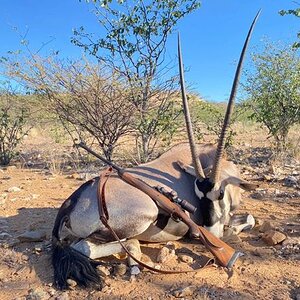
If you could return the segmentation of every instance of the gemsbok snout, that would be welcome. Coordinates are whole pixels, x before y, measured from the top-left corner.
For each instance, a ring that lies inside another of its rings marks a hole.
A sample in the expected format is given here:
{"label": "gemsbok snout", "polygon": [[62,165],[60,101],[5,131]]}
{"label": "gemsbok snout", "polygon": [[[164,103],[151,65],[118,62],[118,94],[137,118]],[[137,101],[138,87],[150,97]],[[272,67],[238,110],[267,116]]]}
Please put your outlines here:
{"label": "gemsbok snout", "polygon": [[[217,148],[210,144],[195,144],[185,93],[180,45],[178,53],[179,58],[181,86],[186,122],[188,128],[189,142],[176,145],[155,160],[126,170],[131,175],[142,180],[152,187],[158,187],[175,192],[180,199],[184,199],[197,209],[193,214],[186,212],[195,223],[203,225],[219,237],[223,235],[224,225],[230,223],[230,212],[239,205],[241,196],[241,189],[253,189],[254,185],[241,179],[237,166],[223,158],[225,135],[233,105],[243,59],[255,23],[257,19],[257,15],[252,24],[245,42],[236,73],[222,132]],[[101,221],[98,208],[98,190],[99,176],[81,185],[61,206],[57,215],[52,233],[52,260],[55,284],[60,289],[68,288],[67,279],[71,278],[84,287],[100,281],[96,268],[97,263],[94,259],[121,252],[124,250]],[[188,231],[188,226],[180,220],[174,218],[159,207],[155,203],[151,198],[140,190],[126,183],[114,173],[107,181],[105,187],[106,209],[109,216],[109,225],[125,243],[128,249],[137,259],[141,258],[139,241],[154,242],[164,242],[177,240],[185,236]],[[130,273],[135,276],[139,271],[137,262],[129,257]]]}

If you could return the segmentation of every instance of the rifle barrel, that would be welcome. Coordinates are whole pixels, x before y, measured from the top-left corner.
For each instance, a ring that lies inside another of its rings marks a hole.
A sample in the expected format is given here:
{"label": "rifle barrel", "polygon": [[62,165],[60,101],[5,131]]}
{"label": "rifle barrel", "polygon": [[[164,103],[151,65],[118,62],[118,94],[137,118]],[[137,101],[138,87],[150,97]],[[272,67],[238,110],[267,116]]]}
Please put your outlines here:
{"label": "rifle barrel", "polygon": [[91,154],[99,159],[113,168],[119,172],[117,173],[121,173],[125,171],[124,170],[112,162],[101,156],[85,145],[85,143],[81,142],[77,144],[75,144],[76,147],[80,147],[84,149]]}

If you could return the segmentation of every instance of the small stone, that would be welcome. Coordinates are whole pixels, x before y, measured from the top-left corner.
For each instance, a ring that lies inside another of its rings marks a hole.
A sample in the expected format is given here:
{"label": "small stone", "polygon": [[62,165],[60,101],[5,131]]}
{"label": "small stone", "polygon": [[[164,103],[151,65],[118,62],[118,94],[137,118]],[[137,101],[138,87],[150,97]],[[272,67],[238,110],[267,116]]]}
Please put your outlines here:
{"label": "small stone", "polygon": [[179,260],[188,264],[192,264],[194,261],[194,259],[190,256],[183,254],[179,254],[178,256]]}
{"label": "small stone", "polygon": [[264,233],[265,232],[272,230],[276,229],[275,228],[273,224],[269,221],[264,221],[262,225],[260,226],[259,231],[260,232]]}
{"label": "small stone", "polygon": [[263,199],[266,195],[266,192],[264,191],[257,191],[250,194],[250,196],[251,198],[259,200]]}
{"label": "small stone", "polygon": [[75,280],[71,279],[67,279],[67,283],[69,287],[69,288],[73,288],[77,286],[77,282]]}
{"label": "small stone", "polygon": [[180,298],[190,296],[192,296],[196,289],[196,286],[188,286],[184,288],[175,289],[177,290],[172,291],[172,295],[176,297],[176,298]]}
{"label": "small stone", "polygon": [[165,247],[162,247],[159,252],[157,256],[156,261],[159,263],[164,263],[167,259],[168,255],[169,257],[170,252],[169,248]]}
{"label": "small stone", "polygon": [[131,267],[130,270],[130,274],[135,277],[137,275],[141,273],[140,268],[136,265],[135,265]]}
{"label": "small stone", "polygon": [[35,246],[34,248],[34,252],[37,253],[43,252],[42,251],[42,247],[38,246]]}
{"label": "small stone", "polygon": [[47,232],[38,230],[36,231],[26,231],[26,232],[22,234],[17,237],[18,238],[20,242],[36,242],[43,241],[46,237],[46,233]]}
{"label": "small stone", "polygon": [[41,288],[36,288],[38,289],[32,289],[30,290],[28,296],[27,294],[26,300],[46,300],[50,298],[50,296],[47,292],[42,290]]}
{"label": "small stone", "polygon": [[3,193],[0,195],[0,199],[7,199],[8,195],[7,193]]}
{"label": "small stone", "polygon": [[296,177],[294,176],[287,176],[284,180],[284,185],[289,187],[293,187],[298,185],[298,181]]}
{"label": "small stone", "polygon": [[264,179],[264,180],[269,181],[271,181],[273,178],[274,177],[266,174],[262,174],[262,175]]}
{"label": "small stone", "polygon": [[[104,286],[101,291],[103,293],[107,293],[111,292],[111,287],[109,286]],[[101,299],[100,297],[99,299]]]}
{"label": "small stone", "polygon": [[11,165],[13,166],[8,166],[7,165],[6,170],[11,171],[9,170],[14,170],[18,167]]}
{"label": "small stone", "polygon": [[18,187],[13,186],[15,187],[10,187],[7,191],[10,193],[15,192],[19,192],[22,190]]}
{"label": "small stone", "polygon": [[296,238],[298,237],[292,237],[294,238],[288,237],[282,242],[283,247],[284,246],[289,245],[295,245],[299,244],[300,246],[300,237]]}
{"label": "small stone", "polygon": [[69,297],[68,292],[63,292],[63,293],[55,298],[55,300],[69,300]]}
{"label": "small stone", "polygon": [[127,266],[125,264],[121,263],[122,264],[117,264],[114,268],[114,274],[118,276],[122,276],[126,274],[127,270]]}
{"label": "small stone", "polygon": [[269,256],[274,254],[274,251],[272,249],[268,248],[264,248],[260,247],[261,248],[257,248],[253,251],[253,255],[255,256],[262,257],[269,257]]}
{"label": "small stone", "polygon": [[108,268],[104,266],[99,265],[98,267],[97,265],[97,269],[100,275],[100,276],[105,277],[106,277],[110,275],[110,272]]}
{"label": "small stone", "polygon": [[85,176],[84,174],[74,173],[67,176],[68,179],[82,180],[85,180]]}
{"label": "small stone", "polygon": [[164,263],[174,258],[176,258],[175,249],[169,245],[165,245],[167,246],[162,247],[159,252],[157,256],[156,261],[159,263]]}
{"label": "small stone", "polygon": [[233,244],[237,244],[242,242],[241,238],[236,234],[233,233],[233,234],[227,236],[223,239],[226,243]]}
{"label": "small stone", "polygon": [[267,245],[272,246],[278,244],[282,242],[286,239],[286,235],[280,232],[272,230],[265,232],[262,237],[262,238],[265,242]]}
{"label": "small stone", "polygon": [[49,296],[54,296],[57,292],[54,288],[50,287],[48,290],[48,293],[51,295]]}

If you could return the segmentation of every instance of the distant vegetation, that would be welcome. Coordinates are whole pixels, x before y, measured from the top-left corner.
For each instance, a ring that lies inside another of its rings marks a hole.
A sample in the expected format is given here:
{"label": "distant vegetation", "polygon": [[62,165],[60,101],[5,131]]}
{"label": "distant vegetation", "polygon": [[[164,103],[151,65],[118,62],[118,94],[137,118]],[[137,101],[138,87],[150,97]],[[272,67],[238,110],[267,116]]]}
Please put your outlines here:
{"label": "distant vegetation", "polygon": [[[115,151],[126,136],[133,148],[135,163],[145,162],[152,159],[175,139],[181,132],[185,132],[177,74],[164,60],[166,41],[180,20],[198,8],[199,1],[150,1],[148,5],[139,0],[129,9],[124,0],[119,2],[120,9],[111,5],[111,1],[91,1],[98,20],[107,31],[102,38],[88,34],[82,26],[75,31],[72,42],[86,51],[92,58],[84,57],[76,61],[63,60],[56,51],[46,57],[40,56],[29,48],[29,43],[23,39],[24,52],[11,52],[0,60],[3,73],[23,87],[20,93],[5,91],[4,85],[0,94],[0,164],[5,165],[16,155],[16,149],[31,126],[47,127],[53,134],[58,142],[64,140],[63,135],[68,133],[71,139],[79,138],[90,144],[96,144],[108,159],[113,159]],[[278,151],[286,149],[288,132],[291,126],[300,123],[300,65],[298,53],[289,47],[277,49],[268,45],[263,53],[257,53],[253,55],[254,71],[247,71],[244,88],[247,93],[244,101],[236,104],[227,136],[226,147],[233,146],[236,133],[233,124],[238,121],[243,122],[259,122],[268,128]],[[189,98],[195,132],[199,140],[207,133],[212,134],[217,138],[222,127],[226,104],[207,102],[199,97],[190,93]]]}
{"label": "distant vegetation", "polygon": [[24,97],[16,95],[12,89],[3,86],[0,90],[0,165],[8,165],[12,159],[16,156],[17,152],[17,147],[22,141],[22,140],[27,133],[29,129],[29,108],[26,104]]}
{"label": "distant vegetation", "polygon": [[287,140],[289,131],[293,125],[300,123],[300,59],[296,50],[289,47],[279,48],[271,44],[267,44],[263,52],[254,54],[253,59],[255,68],[253,72],[248,72],[244,88],[249,97],[246,103],[253,112],[251,117],[265,126],[275,141],[277,151],[285,151],[287,147]]}

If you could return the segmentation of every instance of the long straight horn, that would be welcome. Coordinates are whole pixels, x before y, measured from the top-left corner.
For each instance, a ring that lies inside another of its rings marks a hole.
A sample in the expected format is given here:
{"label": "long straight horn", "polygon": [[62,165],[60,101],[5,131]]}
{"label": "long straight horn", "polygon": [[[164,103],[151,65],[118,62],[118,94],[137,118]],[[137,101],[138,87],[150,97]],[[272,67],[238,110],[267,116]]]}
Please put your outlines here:
{"label": "long straight horn", "polygon": [[240,77],[241,73],[242,66],[247,48],[256,22],[260,14],[261,10],[260,9],[255,17],[250,28],[242,50],[237,68],[235,75],[233,84],[225,116],[224,122],[218,143],[215,159],[215,161],[210,178],[210,182],[215,183],[218,181],[220,172],[220,162],[223,154],[225,143],[226,134],[230,120],[231,115],[233,110],[235,98]]}
{"label": "long straight horn", "polygon": [[190,147],[193,163],[195,170],[196,175],[199,180],[203,180],[205,177],[199,158],[197,152],[194,136],[192,128],[192,124],[189,111],[186,94],[185,89],[184,77],[183,66],[181,51],[180,39],[180,35],[178,33],[178,51],[179,65],[180,81],[182,97],[185,118],[188,136]]}

